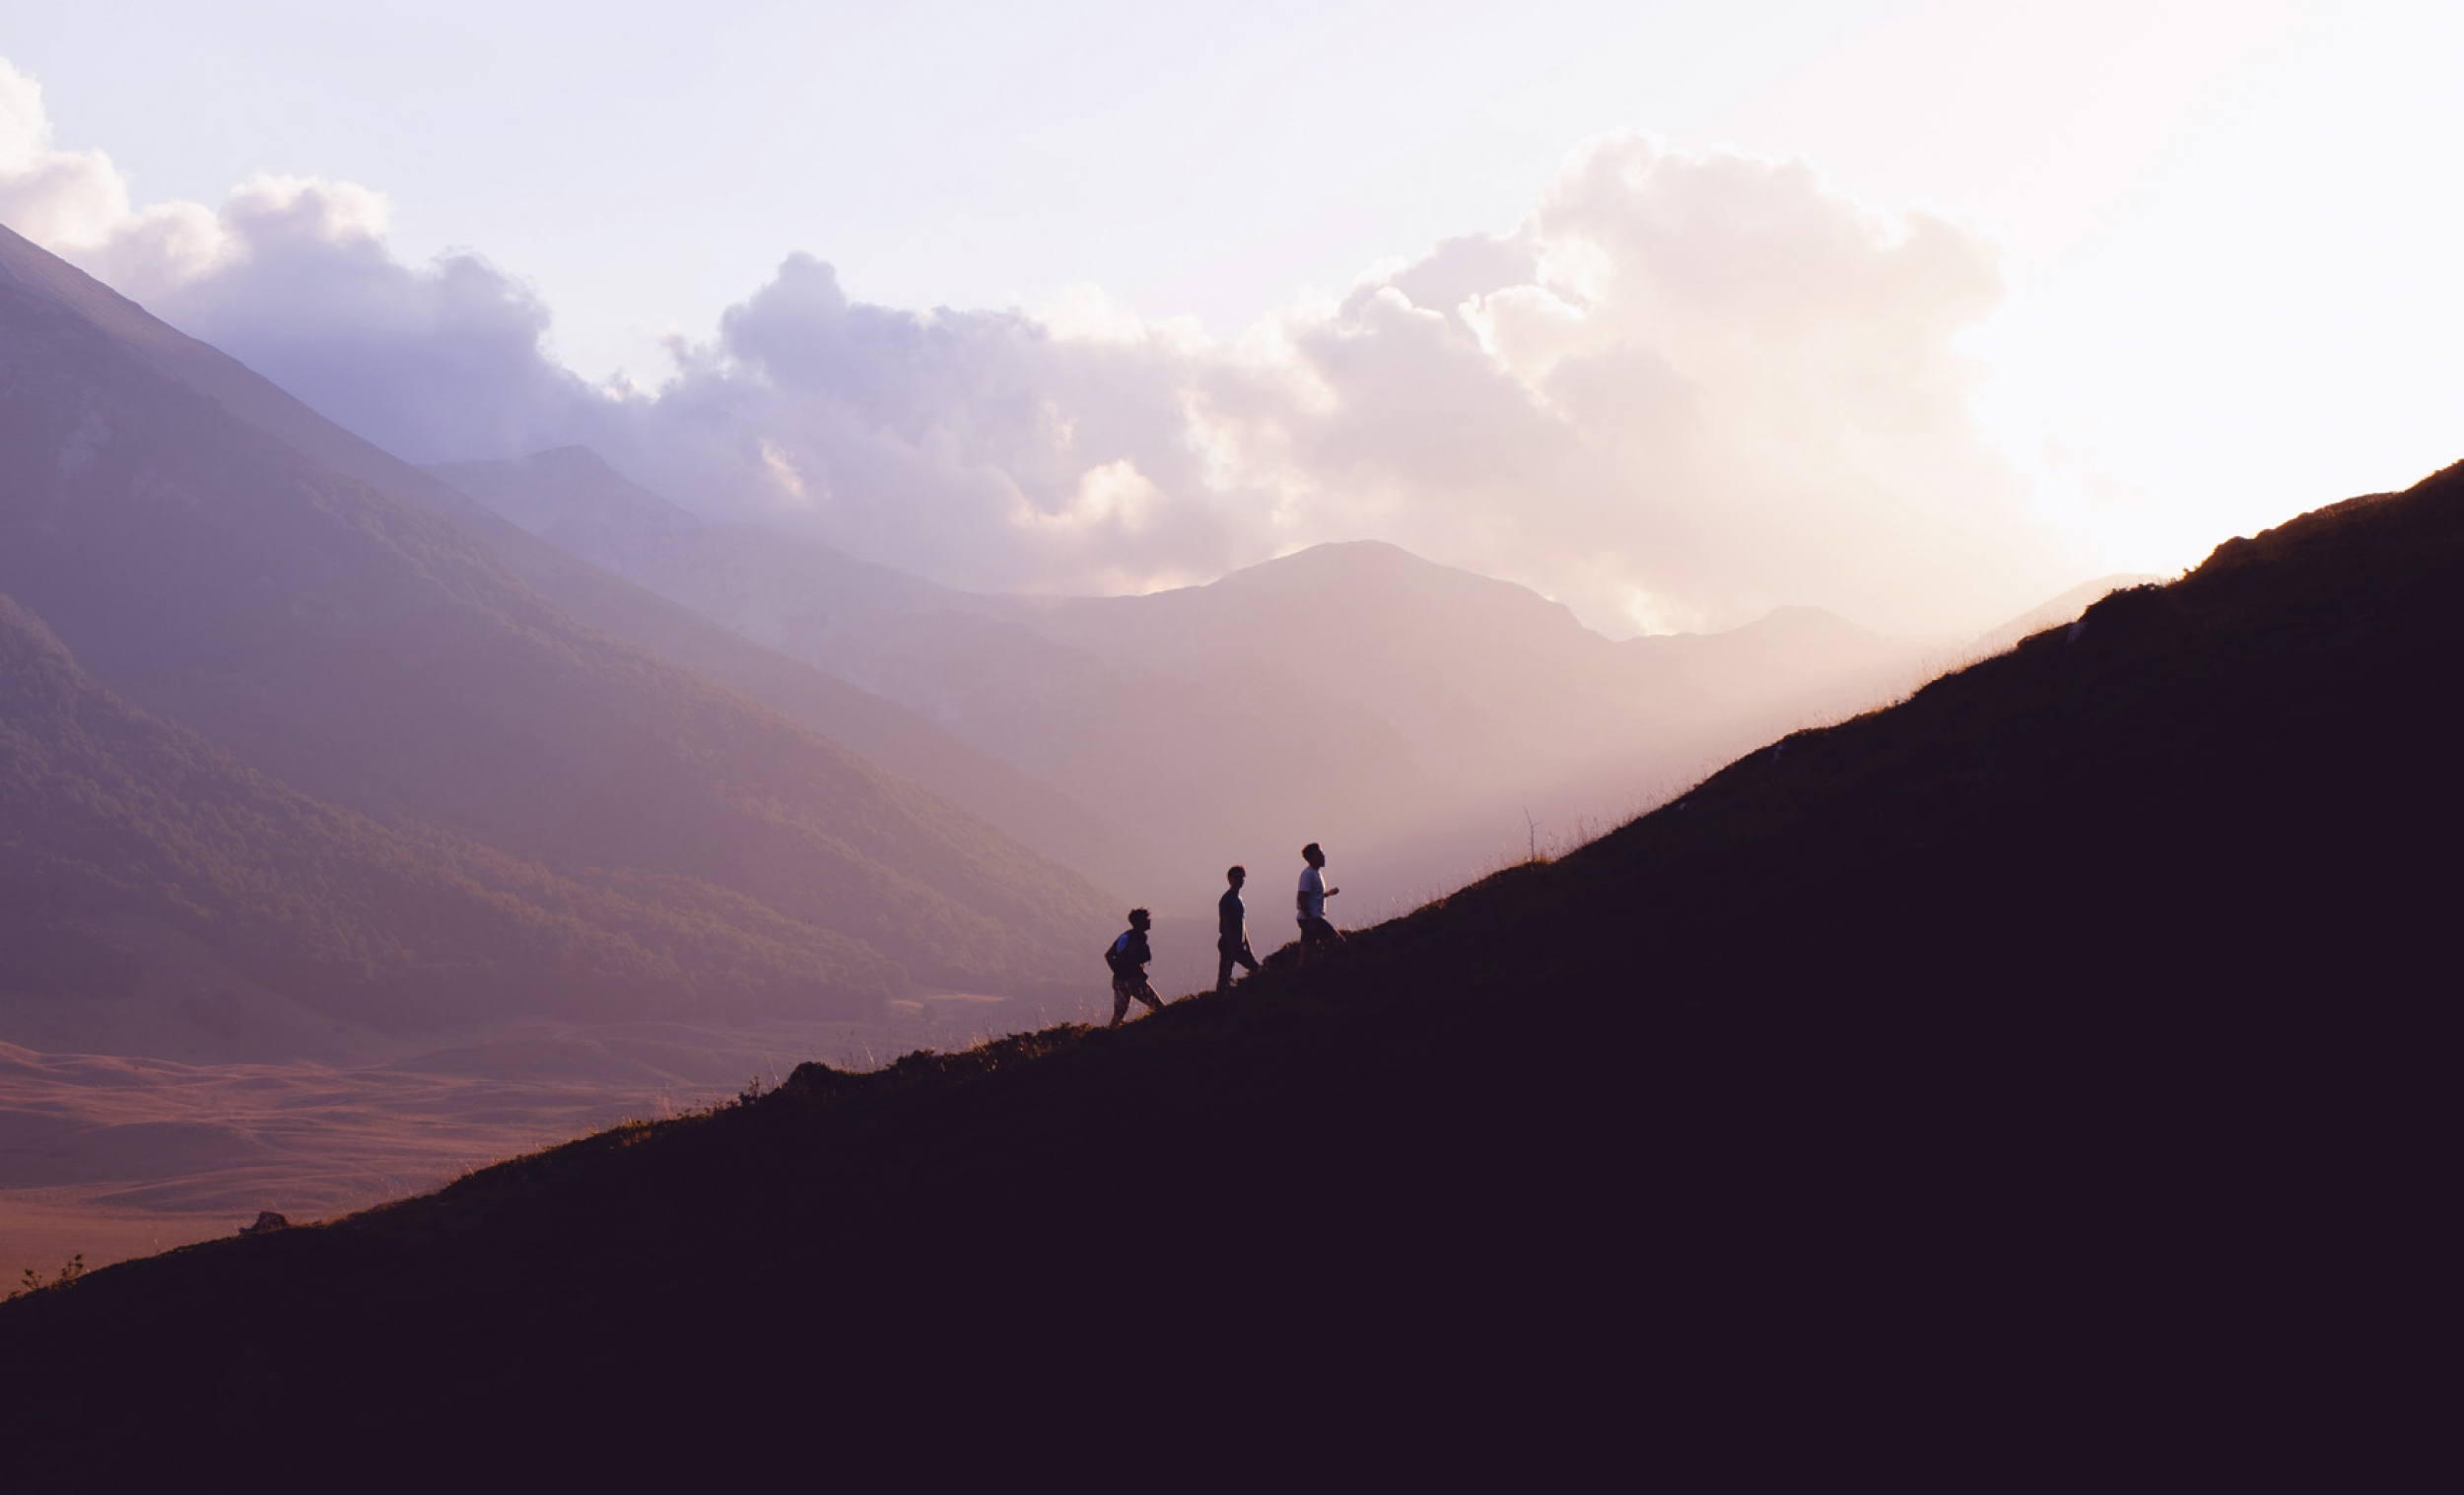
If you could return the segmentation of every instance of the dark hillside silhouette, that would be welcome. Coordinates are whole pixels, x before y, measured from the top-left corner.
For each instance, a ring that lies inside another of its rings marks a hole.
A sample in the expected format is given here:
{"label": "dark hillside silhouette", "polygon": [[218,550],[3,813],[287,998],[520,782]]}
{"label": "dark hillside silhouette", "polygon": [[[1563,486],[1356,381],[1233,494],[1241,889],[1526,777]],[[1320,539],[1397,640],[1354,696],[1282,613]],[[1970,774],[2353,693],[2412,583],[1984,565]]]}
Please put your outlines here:
{"label": "dark hillside silhouette", "polygon": [[[386,822],[431,822],[616,897],[651,903],[672,883],[722,890],[867,952],[842,971],[886,967],[945,988],[1030,990],[1070,980],[1110,917],[1112,899],[951,804],[730,692],[574,623],[450,523],[321,466],[178,382],[13,267],[0,274],[0,589],[36,615],[103,686],[308,795]],[[865,975],[844,994],[868,1001],[880,983]]]}
{"label": "dark hillside silhouette", "polygon": [[2179,584],[2127,590],[1893,709],[1764,746],[1671,805],[1557,862],[1510,868],[1311,964],[1103,1036],[1063,1029],[858,1078],[807,1067],[782,1092],[683,1122],[616,1130],[354,1220],[129,1262],[0,1311],[0,1399],[30,1430],[28,1468],[356,1457],[487,1445],[622,1470],[660,1455],[707,1461],[724,1438],[779,1457],[1018,1467],[1096,1457],[1131,1388],[1155,1386],[1175,1470],[1494,1471],[1543,1483],[1717,1443],[1726,1480],[1767,1459],[1836,1462],[1879,1440],[1907,1460],[1990,1439],[1993,1468],[2040,1469],[2102,1438],[2274,1440],[2278,1402],[2380,1375],[2373,1335],[2420,1315],[2452,1151],[2451,851],[2464,828],[2455,757],[2464,657],[2464,468],[2227,544]]}
{"label": "dark hillside silhouette", "polygon": [[1969,658],[1980,658],[2003,652],[2029,636],[2057,626],[2066,626],[2080,617],[2086,609],[2113,591],[2135,586],[2163,583],[2166,578],[2149,574],[2114,574],[2079,584],[1968,642],[1965,648]]}

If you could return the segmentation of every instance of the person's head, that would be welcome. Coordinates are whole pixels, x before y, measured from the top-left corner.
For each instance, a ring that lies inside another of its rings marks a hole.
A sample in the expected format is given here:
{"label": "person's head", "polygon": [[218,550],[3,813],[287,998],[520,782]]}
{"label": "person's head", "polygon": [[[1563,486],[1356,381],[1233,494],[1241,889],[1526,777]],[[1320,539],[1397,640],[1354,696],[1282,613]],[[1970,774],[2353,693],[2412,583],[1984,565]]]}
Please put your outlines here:
{"label": "person's head", "polygon": [[1236,864],[1228,868],[1226,875],[1228,884],[1234,889],[1240,888],[1246,880],[1246,870],[1244,866]]}
{"label": "person's head", "polygon": [[1319,844],[1311,843],[1301,850],[1305,862],[1314,867],[1323,867],[1327,859]]}
{"label": "person's head", "polygon": [[1142,908],[1130,910],[1128,917],[1130,927],[1142,930],[1148,928],[1151,922],[1150,911]]}

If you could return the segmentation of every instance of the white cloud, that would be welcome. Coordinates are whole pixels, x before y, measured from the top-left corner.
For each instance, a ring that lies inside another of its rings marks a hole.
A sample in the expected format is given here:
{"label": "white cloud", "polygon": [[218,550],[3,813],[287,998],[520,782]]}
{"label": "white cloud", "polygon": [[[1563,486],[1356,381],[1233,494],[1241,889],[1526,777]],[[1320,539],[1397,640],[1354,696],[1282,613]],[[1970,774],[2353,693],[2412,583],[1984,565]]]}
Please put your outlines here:
{"label": "white cloud", "polygon": [[184,201],[132,209],[125,181],[103,152],[56,150],[37,86],[0,58],[0,221],[103,278],[173,324],[236,355],[344,424],[417,460],[520,444],[543,419],[576,420],[608,402],[546,357],[547,310],[534,294],[473,254],[449,254],[425,267],[404,266],[385,245],[390,207],[381,194],[354,183],[262,173],[235,187],[218,209]]}
{"label": "white cloud", "polygon": [[39,85],[0,57],[0,219],[28,237],[46,243],[93,241],[130,216],[125,183],[101,151],[63,152],[52,148],[52,135]]}
{"label": "white cloud", "polygon": [[214,208],[172,203],[136,212],[106,158],[53,149],[34,86],[0,64],[0,215],[364,434],[416,459],[506,455],[580,441],[689,508],[807,527],[862,555],[966,585],[1042,590],[1132,589],[1202,577],[1319,540],[1373,537],[1540,587],[1606,630],[1736,624],[1779,603],[1824,604],[1885,626],[1932,629],[1988,621],[2069,581],[2078,565],[2031,515],[2031,479],[1996,454],[1967,408],[1979,373],[1958,349],[2002,297],[1999,251],[1976,231],[1932,213],[1885,213],[1842,196],[1806,165],[1611,136],[1576,152],[1522,225],[1381,265],[1343,298],[1298,302],[1227,346],[1183,323],[1151,323],[1090,287],[1039,312],[897,309],[849,300],[831,265],[798,253],[723,317],[711,341],[675,345],[676,374],[656,391],[589,387],[551,357],[547,308],[531,290],[470,253],[408,267],[386,248],[384,199],[353,184],[260,176]]}
{"label": "white cloud", "polygon": [[1333,309],[1287,320],[1282,331],[1323,393],[1291,399],[1272,377],[1242,382],[1217,410],[1254,485],[1307,496],[1303,532],[1379,534],[1438,558],[1534,581],[1604,628],[1733,623],[1779,602],[1816,602],[1898,627],[1939,627],[1982,616],[2061,579],[2066,558],[2030,514],[2030,483],[1980,435],[1967,407],[1978,374],[1957,340],[1993,310],[2001,294],[1998,250],[1978,233],[1931,214],[1882,214],[1831,191],[1808,166],[1730,153],[1690,154],[1631,135],[1592,142],[1573,157],[1527,221],[1511,234],[1455,240],[1404,266],[1384,268]]}
{"label": "white cloud", "polygon": [[1029,525],[1061,525],[1078,528],[1114,525],[1129,532],[1142,528],[1166,500],[1164,494],[1126,457],[1086,470],[1068,504],[1056,513],[1022,505],[1021,519]]}

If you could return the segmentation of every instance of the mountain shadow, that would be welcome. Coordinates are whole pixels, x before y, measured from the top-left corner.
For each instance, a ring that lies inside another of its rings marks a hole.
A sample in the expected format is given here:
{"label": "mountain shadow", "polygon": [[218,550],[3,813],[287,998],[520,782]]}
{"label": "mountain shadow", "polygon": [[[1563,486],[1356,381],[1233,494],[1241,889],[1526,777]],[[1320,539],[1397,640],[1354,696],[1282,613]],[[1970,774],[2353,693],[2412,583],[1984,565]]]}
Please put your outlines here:
{"label": "mountain shadow", "polygon": [[1359,1477],[1575,1479],[1611,1467],[1743,1471],[1885,1446],[1896,1459],[2092,1460],[2091,1444],[2240,1437],[2278,1400],[2370,1374],[2377,1332],[2419,1311],[2450,1130],[2446,849],[2464,827],[2453,750],[2464,650],[2464,467],[2399,495],[2352,501],[2224,547],[2177,584],[2127,589],[1891,709],[1768,744],[1666,807],[1556,862],[1515,867],[1351,940],[1331,957],[1106,1035],[1066,1028],[856,1077],[807,1066],[782,1091],[677,1123],[621,1128],[364,1217],[128,1263],[0,1309],[0,1400],[34,1430],[27,1467],[100,1459],[115,1471],[276,1451],[304,1460],[480,1445],[594,1470],[642,1470],[746,1439],[744,1458],[936,1469],[1080,1467],[1124,1446],[1102,1420],[1131,1403],[1137,1467],[1192,1479],[1318,1468]]}

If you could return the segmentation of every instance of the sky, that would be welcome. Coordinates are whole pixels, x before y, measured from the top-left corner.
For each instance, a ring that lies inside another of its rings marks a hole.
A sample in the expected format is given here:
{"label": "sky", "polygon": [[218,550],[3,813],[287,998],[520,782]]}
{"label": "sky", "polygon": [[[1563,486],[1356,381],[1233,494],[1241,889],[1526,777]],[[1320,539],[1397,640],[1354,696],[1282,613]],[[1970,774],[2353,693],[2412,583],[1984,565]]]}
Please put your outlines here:
{"label": "sky", "polygon": [[2217,543],[2341,496],[2404,485],[2464,454],[2464,217],[2449,188],[2464,177],[2464,8],[2431,4],[2182,0],[1993,4],[1046,5],[109,4],[14,0],[0,24],[0,218],[414,460],[498,456],[576,440],[705,515],[786,524],[958,585],[1107,592],[1188,582],[1321,539],[1379,538],[1539,587],[1608,633],[1731,626],[1776,604],[1811,603],[1903,632],[1982,627],[2092,574],[2181,569]]}

